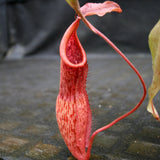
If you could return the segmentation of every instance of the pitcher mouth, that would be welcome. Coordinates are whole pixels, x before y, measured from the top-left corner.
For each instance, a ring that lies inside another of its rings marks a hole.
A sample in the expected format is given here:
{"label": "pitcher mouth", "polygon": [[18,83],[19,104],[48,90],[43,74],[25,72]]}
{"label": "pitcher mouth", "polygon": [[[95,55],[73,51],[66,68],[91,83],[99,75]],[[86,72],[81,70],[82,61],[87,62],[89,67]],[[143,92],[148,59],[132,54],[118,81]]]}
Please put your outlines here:
{"label": "pitcher mouth", "polygon": [[86,64],[87,60],[86,54],[85,51],[82,46],[79,40],[76,32],[79,25],[80,19],[81,18],[77,18],[71,25],[67,30],[64,35],[61,41],[60,46],[60,55],[63,62],[71,67],[75,68],[82,67]]}

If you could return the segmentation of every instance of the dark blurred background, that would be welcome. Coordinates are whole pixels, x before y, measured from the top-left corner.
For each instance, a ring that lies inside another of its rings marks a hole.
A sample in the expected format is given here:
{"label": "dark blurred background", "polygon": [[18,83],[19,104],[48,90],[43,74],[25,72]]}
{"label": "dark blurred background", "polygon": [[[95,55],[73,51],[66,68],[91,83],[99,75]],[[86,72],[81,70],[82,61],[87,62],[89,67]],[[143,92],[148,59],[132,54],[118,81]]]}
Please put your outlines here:
{"label": "dark blurred background", "polygon": [[[75,17],[75,13],[68,5],[64,0],[0,0],[0,59],[1,59],[7,56],[20,58],[24,56],[39,54],[50,54],[58,55],[59,45],[61,39],[64,33],[67,28],[73,21]],[[123,11],[121,14],[115,13],[110,13],[102,17],[93,16],[88,18],[93,25],[94,25],[116,44],[123,52],[128,53],[149,53],[148,42],[148,35],[150,31],[160,18],[160,0],[115,0],[121,7]],[[81,23],[78,32],[81,41],[85,49],[89,53],[93,52],[102,53],[107,53],[113,51],[102,39],[95,35],[85,27],[85,25]],[[87,2],[104,2],[104,0],[80,0],[81,6]]]}

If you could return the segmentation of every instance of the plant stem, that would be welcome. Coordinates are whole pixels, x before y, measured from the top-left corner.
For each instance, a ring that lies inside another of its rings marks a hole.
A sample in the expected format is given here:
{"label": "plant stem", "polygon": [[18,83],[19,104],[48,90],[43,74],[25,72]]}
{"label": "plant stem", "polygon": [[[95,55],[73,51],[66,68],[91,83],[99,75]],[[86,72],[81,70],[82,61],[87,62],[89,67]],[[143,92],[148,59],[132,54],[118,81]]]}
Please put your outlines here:
{"label": "plant stem", "polygon": [[109,128],[118,122],[131,114],[138,109],[144,100],[147,92],[146,86],[144,81],[141,75],[135,67],[121,51],[112,43],[114,42],[112,42],[102,33],[97,29],[82,15],[80,15],[80,16],[86,25],[96,34],[103,38],[117,53],[124,59],[137,75],[139,78],[142,84],[144,92],[142,97],[137,105],[131,110],[125,114],[116,119],[107,125],[103,127],[96,130],[91,136],[87,152],[86,157],[87,160],[90,158],[91,147],[92,147],[93,142],[94,138],[98,133],[103,131]]}

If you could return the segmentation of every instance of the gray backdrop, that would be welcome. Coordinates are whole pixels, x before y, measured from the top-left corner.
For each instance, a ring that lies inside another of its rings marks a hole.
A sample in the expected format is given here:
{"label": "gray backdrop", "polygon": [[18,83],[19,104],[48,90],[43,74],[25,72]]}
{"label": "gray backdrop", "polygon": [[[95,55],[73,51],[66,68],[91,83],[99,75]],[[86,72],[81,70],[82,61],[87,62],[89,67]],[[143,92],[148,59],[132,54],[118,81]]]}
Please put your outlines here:
{"label": "gray backdrop", "polygon": [[[43,54],[58,54],[58,50],[60,41],[63,34],[67,28],[73,21],[75,17],[75,13],[68,5],[64,0],[0,0],[0,58],[5,57],[6,54],[12,57],[23,57],[24,55]],[[150,31],[160,18],[160,0],[115,0],[121,7],[123,11],[121,14],[115,13],[110,13],[101,18],[96,16],[88,17],[92,24],[93,24],[114,42],[120,49],[126,53],[132,53],[149,52],[148,43],[148,35]],[[101,39],[88,30],[85,25],[81,24],[78,31],[79,36],[82,43],[85,49],[88,53],[93,52],[108,53],[113,50]],[[104,2],[101,0],[80,0],[81,6],[87,2]]]}

